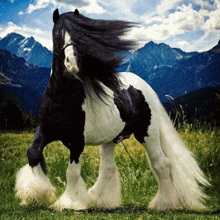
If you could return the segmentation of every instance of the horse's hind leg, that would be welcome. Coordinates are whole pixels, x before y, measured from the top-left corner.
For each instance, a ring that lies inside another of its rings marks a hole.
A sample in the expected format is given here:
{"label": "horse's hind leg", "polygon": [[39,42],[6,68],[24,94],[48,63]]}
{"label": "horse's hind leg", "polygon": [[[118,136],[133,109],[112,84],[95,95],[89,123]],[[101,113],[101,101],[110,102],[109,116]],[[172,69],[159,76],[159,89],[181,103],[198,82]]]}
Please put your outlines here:
{"label": "horse's hind leg", "polygon": [[16,195],[18,197],[22,200],[21,205],[27,205],[36,202],[40,204],[45,202],[49,200],[50,201],[55,197],[54,193],[55,189],[46,175],[46,166],[44,160],[43,153],[42,155],[43,150],[47,143],[44,137],[40,133],[38,128],[37,130],[34,141],[31,147],[29,148],[27,153],[28,157],[29,163],[23,167],[17,172],[15,185]]}
{"label": "horse's hind leg", "polygon": [[53,208],[60,211],[64,209],[83,210],[87,208],[90,204],[90,200],[87,189],[86,190],[86,185],[84,181],[81,176],[81,163],[84,145],[80,149],[80,146],[76,146],[79,148],[77,148],[72,145],[68,145],[64,143],[70,150],[70,159],[66,173],[67,180],[67,184],[66,189],[65,191],[52,207]]}
{"label": "horse's hind leg", "polygon": [[118,174],[116,165],[114,159],[114,151],[115,145],[114,143],[111,143],[100,146],[100,166],[98,179],[93,187],[89,189],[89,193],[91,200],[91,205],[96,207],[113,208],[114,208],[120,205],[121,199],[120,185],[119,174]]}
{"label": "horse's hind leg", "polygon": [[160,139],[159,126],[157,120],[157,116],[152,113],[151,124],[148,128],[148,136],[144,138],[144,143],[141,143],[145,146],[147,153],[147,154],[151,169],[158,181],[158,191],[156,195],[150,203],[149,206],[150,209],[163,210],[171,209],[175,209],[180,206],[180,205],[177,193],[173,184],[172,177],[171,167],[171,163],[167,157],[165,155],[161,146]]}

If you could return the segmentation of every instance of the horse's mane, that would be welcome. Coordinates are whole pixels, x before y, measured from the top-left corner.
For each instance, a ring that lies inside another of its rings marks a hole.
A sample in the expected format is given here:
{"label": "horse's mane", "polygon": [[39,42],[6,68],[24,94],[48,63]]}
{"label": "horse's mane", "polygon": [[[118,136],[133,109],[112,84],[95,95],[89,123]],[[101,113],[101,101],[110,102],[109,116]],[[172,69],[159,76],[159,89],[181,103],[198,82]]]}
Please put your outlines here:
{"label": "horse's mane", "polygon": [[122,40],[120,37],[129,29],[135,25],[135,23],[128,22],[124,21],[114,20],[97,20],[88,18],[82,15],[76,10],[75,12],[70,12],[61,14],[56,29],[64,31],[63,34],[66,30],[70,35],[72,40],[76,45],[79,55],[81,59],[79,76],[86,85],[92,87],[95,93],[100,97],[101,94],[106,96],[106,94],[101,84],[102,83],[114,91],[118,89],[120,83],[116,77],[117,73],[115,69],[122,63],[122,52],[130,50],[136,45],[134,41],[128,40]]}

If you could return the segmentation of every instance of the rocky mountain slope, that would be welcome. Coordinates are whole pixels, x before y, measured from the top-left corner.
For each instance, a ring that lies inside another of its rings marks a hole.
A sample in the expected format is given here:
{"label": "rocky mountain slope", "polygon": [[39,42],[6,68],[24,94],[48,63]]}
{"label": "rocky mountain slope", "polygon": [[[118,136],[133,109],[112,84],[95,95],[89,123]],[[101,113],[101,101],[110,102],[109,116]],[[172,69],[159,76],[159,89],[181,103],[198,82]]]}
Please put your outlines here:
{"label": "rocky mountain slope", "polygon": [[[143,47],[133,52],[126,52],[123,56],[125,57],[124,62],[118,69],[118,71],[130,71],[135,73],[141,77],[149,83],[157,93],[160,99],[163,103],[168,100],[167,96],[171,96],[175,98],[182,96],[191,92],[199,90],[208,86],[220,87],[220,42],[213,48],[206,52],[199,53],[197,52],[187,53],[177,48],[172,48],[165,44],[158,44],[150,42]],[[31,111],[36,114],[40,97],[44,90],[49,80],[50,74],[50,68],[40,67],[39,63],[45,62],[44,66],[51,66],[52,60],[39,59],[45,57],[47,53],[53,54],[50,51],[44,52],[44,48],[32,38],[27,38],[15,33],[13,33],[0,40],[0,48],[4,47],[8,49],[0,49],[0,86],[1,88],[0,103],[3,98],[4,94],[12,90],[19,98],[24,105],[27,112]],[[19,54],[27,57],[26,59],[14,54]],[[38,56],[33,56],[36,49],[37,51]],[[33,59],[33,64],[27,61]],[[9,48],[12,52],[7,51]]]}
{"label": "rocky mountain slope", "polygon": [[0,103],[4,98],[6,93],[10,92],[14,93],[16,97],[18,97],[20,101],[24,106],[27,113],[31,113],[36,116],[37,113],[37,108],[41,95],[45,89],[48,83],[50,75],[50,68],[40,67],[35,66],[26,62],[24,58],[18,57],[10,52],[2,49],[0,49],[0,89],[1,93],[0,98]]}
{"label": "rocky mountain slope", "polygon": [[176,48],[172,48],[165,44],[157,44],[150,42],[143,47],[132,54],[128,54],[126,62],[117,70],[122,71],[130,71],[135,73],[149,83],[158,94],[162,102],[167,101],[166,95],[171,95],[174,99],[190,92],[195,91],[208,86],[220,86],[220,43],[210,50],[206,52],[198,53],[199,52],[186,53],[181,50]]}
{"label": "rocky mountain slope", "polygon": [[19,57],[23,57],[28,63],[36,65],[40,67],[49,67],[50,69],[52,62],[52,52],[48,50],[48,49],[44,47],[32,37],[28,38],[16,33],[11,33],[7,35],[7,36],[0,40],[0,48],[4,49],[11,52]]}

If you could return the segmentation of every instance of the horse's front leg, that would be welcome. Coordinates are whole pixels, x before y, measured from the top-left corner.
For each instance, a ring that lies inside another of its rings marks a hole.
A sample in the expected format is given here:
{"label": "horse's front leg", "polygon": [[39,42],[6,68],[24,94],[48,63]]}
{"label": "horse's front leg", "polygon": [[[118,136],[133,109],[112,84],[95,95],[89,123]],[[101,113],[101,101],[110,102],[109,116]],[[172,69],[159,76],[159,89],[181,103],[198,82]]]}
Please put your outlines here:
{"label": "horse's front leg", "polygon": [[89,193],[91,200],[91,205],[96,207],[113,208],[118,207],[121,203],[120,178],[118,173],[116,164],[114,160],[114,151],[115,145],[114,143],[111,143],[100,146],[100,164],[99,175],[97,181],[93,187],[89,189]]}
{"label": "horse's front leg", "polygon": [[84,181],[81,176],[81,163],[84,146],[84,142],[76,146],[76,142],[74,145],[69,143],[64,143],[70,150],[70,159],[66,173],[67,180],[67,184],[66,189],[65,191],[52,207],[56,210],[70,209],[77,210],[82,210],[87,209],[90,204],[90,198],[87,191],[85,182]]}
{"label": "horse's front leg", "polygon": [[30,163],[26,165],[19,170],[16,175],[16,182],[15,184],[16,196],[21,199],[21,205],[28,205],[34,203],[42,204],[48,201],[52,201],[55,196],[54,192],[55,188],[51,183],[49,179],[46,174],[46,165],[44,160],[43,151],[44,147],[50,142],[46,136],[41,133],[40,127],[37,127],[34,140],[32,146],[28,150],[27,154],[29,162]]}

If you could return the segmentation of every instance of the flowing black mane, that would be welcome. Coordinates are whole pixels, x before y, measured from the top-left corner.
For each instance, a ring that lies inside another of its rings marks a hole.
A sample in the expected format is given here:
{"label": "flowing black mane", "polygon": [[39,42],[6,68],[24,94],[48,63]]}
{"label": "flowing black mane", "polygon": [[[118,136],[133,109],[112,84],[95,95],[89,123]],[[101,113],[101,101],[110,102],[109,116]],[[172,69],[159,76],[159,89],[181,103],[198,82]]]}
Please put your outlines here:
{"label": "flowing black mane", "polygon": [[115,20],[111,21],[90,19],[82,15],[77,10],[74,12],[69,12],[60,15],[58,21],[55,23],[53,31],[54,50],[58,50],[63,47],[64,41],[64,34],[66,30],[70,35],[72,40],[77,48],[80,59],[79,66],[80,71],[78,75],[85,84],[86,86],[90,85],[98,96],[105,94],[101,84],[102,83],[114,91],[119,88],[119,84],[117,77],[116,78],[117,73],[115,69],[120,65],[123,59],[121,55],[123,51],[127,51],[133,49],[135,45],[135,41],[123,40],[120,38],[127,30],[135,25],[135,23]]}

